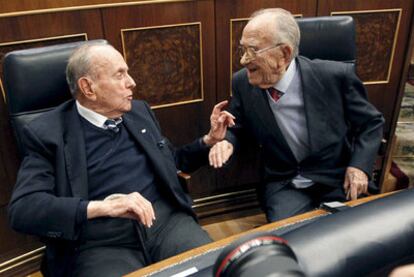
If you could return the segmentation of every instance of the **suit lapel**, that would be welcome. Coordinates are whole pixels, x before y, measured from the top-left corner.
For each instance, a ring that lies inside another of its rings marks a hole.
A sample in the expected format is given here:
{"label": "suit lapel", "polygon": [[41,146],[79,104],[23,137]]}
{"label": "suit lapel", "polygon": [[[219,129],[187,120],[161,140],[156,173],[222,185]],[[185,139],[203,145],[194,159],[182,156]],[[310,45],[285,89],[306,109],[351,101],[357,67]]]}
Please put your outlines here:
{"label": "suit lapel", "polygon": [[[145,123],[149,121],[145,117],[140,114],[136,117],[130,113],[128,113],[123,116],[125,126],[134,138],[143,149],[149,159],[154,166],[154,170],[162,179],[168,183],[169,179],[166,171],[161,169],[166,168],[164,162],[164,158],[161,153],[157,147],[157,140],[154,136],[152,127]],[[140,120],[139,116],[142,116]],[[164,147],[164,145],[161,146]]]}
{"label": "suit lapel", "polygon": [[278,125],[274,115],[269,104],[267,96],[266,91],[257,87],[253,87],[252,94],[253,96],[251,100],[255,111],[260,121],[263,126],[263,132],[269,135],[275,137],[271,140],[273,140],[275,144],[279,144],[281,147],[278,149],[283,149],[284,154],[290,159],[296,160],[280,129]]}
{"label": "suit lapel", "polygon": [[307,122],[309,139],[311,150],[311,152],[317,152],[324,146],[325,138],[324,134],[325,134],[328,128],[327,119],[327,114],[326,112],[329,107],[327,102],[326,95],[324,92],[325,88],[320,81],[319,77],[315,73],[310,66],[308,61],[298,57],[298,62],[301,74],[305,111]]}
{"label": "suit lapel", "polygon": [[266,97],[266,92],[258,87],[254,86],[252,90],[251,95],[251,101],[252,105],[257,112],[257,116],[258,116],[260,121],[265,123],[267,125],[273,125],[270,127],[274,127],[278,128],[278,127],[275,120]]}
{"label": "suit lapel", "polygon": [[75,102],[73,102],[73,105],[70,111],[69,110],[65,116],[64,129],[65,130],[64,137],[64,153],[68,177],[71,185],[73,196],[88,199],[87,167],[86,159],[84,135],[83,136],[82,128],[78,113],[76,109]]}

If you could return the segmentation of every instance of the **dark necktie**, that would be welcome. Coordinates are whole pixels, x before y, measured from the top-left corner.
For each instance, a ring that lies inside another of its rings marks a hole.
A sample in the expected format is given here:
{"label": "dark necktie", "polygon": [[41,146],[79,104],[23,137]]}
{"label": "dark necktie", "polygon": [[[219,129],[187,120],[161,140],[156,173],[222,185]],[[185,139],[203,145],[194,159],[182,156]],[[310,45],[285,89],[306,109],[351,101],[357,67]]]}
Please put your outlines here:
{"label": "dark necktie", "polygon": [[270,95],[276,103],[284,94],[284,93],[279,91],[276,89],[272,87],[268,88],[268,90],[270,94]]}
{"label": "dark necktie", "polygon": [[115,133],[119,132],[120,125],[122,121],[122,118],[117,118],[113,119],[107,119],[104,123],[104,129],[109,130]]}

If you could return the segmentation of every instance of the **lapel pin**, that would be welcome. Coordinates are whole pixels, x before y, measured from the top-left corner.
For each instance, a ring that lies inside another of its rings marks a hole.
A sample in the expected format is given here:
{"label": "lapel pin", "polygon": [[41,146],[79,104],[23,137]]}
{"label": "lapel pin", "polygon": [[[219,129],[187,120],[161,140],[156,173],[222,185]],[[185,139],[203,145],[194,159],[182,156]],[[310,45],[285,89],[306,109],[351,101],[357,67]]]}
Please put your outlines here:
{"label": "lapel pin", "polygon": [[146,129],[142,129],[141,132],[142,133],[146,133]]}

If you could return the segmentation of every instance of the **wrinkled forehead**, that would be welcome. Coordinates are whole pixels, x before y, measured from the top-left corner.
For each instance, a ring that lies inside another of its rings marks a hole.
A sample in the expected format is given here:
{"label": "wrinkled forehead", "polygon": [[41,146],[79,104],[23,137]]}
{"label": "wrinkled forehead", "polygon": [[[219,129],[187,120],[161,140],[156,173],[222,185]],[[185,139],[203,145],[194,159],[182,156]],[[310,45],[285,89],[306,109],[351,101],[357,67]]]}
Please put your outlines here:
{"label": "wrinkled forehead", "polygon": [[242,44],[247,43],[252,40],[265,43],[269,43],[274,41],[275,31],[276,27],[274,21],[272,21],[268,18],[254,18],[246,25],[243,31],[241,42]]}
{"label": "wrinkled forehead", "polygon": [[90,58],[91,66],[91,70],[96,74],[100,74],[100,73],[116,71],[120,68],[127,68],[127,66],[122,55],[118,51],[111,47],[96,46],[96,49],[95,47],[91,49],[91,54]]}

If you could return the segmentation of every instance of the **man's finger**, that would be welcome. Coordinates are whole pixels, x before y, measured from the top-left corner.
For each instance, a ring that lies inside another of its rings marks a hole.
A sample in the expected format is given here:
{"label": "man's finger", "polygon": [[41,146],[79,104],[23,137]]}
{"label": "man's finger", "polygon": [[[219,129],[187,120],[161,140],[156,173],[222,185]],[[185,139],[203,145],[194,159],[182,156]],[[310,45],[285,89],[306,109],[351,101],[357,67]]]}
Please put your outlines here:
{"label": "man's finger", "polygon": [[221,167],[222,163],[221,154],[221,144],[219,144],[217,148],[216,155],[217,162],[216,164],[216,168],[219,167]]}
{"label": "man's finger", "polygon": [[359,195],[362,194],[367,193],[367,184],[362,181],[359,185],[360,185],[359,188]]}
{"label": "man's finger", "polygon": [[235,119],[232,118],[228,116],[226,116],[224,121],[224,125],[229,126],[231,127],[235,125]]}
{"label": "man's finger", "polygon": [[227,143],[223,146],[222,153],[222,163],[223,165],[228,161],[231,156],[233,152],[233,149],[231,144]]}
{"label": "man's finger", "polygon": [[147,226],[146,218],[145,217],[142,210],[136,203],[132,203],[130,206],[130,211],[135,214],[136,217],[138,217],[140,222],[146,226]]}
{"label": "man's finger", "polygon": [[216,114],[220,113],[223,108],[228,104],[228,100],[224,100],[224,101],[218,103],[214,106],[213,111],[213,112],[211,113]]}
{"label": "man's finger", "polygon": [[145,203],[146,208],[151,219],[153,220],[157,219],[155,217],[155,212],[151,203],[151,202],[146,199],[146,198],[141,195],[141,196],[143,200],[144,205]]}
{"label": "man's finger", "polygon": [[218,103],[213,107],[216,109],[220,109],[224,107],[228,104],[228,100],[224,100]]}
{"label": "man's finger", "polygon": [[363,187],[362,183],[358,182],[357,184],[356,182],[357,194],[358,195],[360,195],[363,191]]}
{"label": "man's finger", "polygon": [[212,165],[215,169],[217,166],[217,145],[213,146],[213,148],[211,148],[209,156],[210,156],[210,161],[211,167]]}
{"label": "man's finger", "polygon": [[209,154],[209,165],[212,166],[213,164],[213,149],[214,148],[210,149]]}
{"label": "man's finger", "polygon": [[365,185],[364,183],[363,192],[363,193],[367,194],[368,192],[368,183],[366,183]]}
{"label": "man's finger", "polygon": [[152,226],[152,222],[154,218],[154,215],[151,203],[145,198],[140,194],[136,192],[132,194],[132,195],[135,205],[139,208],[136,210],[140,211],[141,214],[144,220],[143,222],[147,227],[151,227]]}
{"label": "man's finger", "polygon": [[224,153],[223,163],[226,163],[231,155],[231,151],[230,149],[226,149]]}
{"label": "man's finger", "polygon": [[358,190],[357,186],[353,185],[351,185],[350,192],[351,200],[353,200],[357,199],[358,195]]}
{"label": "man's finger", "polygon": [[134,202],[133,205],[133,210],[138,217],[139,217],[142,224],[148,227],[150,223],[149,223],[146,215],[145,212],[144,208],[139,205],[138,203]]}
{"label": "man's finger", "polygon": [[141,205],[144,211],[146,219],[147,219],[148,227],[151,227],[153,223],[154,215],[152,211],[151,205],[144,202],[140,204]]}
{"label": "man's finger", "polygon": [[221,115],[224,115],[228,117],[229,118],[234,119],[232,120],[236,119],[234,115],[233,116],[230,112],[223,110],[225,111],[221,111]]}

